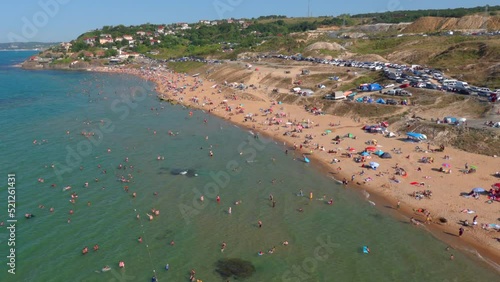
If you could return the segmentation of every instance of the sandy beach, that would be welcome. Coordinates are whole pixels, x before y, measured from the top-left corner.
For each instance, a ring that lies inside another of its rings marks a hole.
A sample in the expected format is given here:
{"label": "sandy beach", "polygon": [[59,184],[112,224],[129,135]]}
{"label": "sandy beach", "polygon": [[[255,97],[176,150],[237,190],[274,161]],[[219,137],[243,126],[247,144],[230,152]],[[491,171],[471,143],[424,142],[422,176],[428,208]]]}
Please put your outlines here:
{"label": "sandy beach", "polygon": [[[358,189],[372,195],[368,200],[381,208],[390,208],[394,214],[414,223],[415,227],[428,229],[438,238],[448,243],[451,247],[468,251],[477,250],[477,254],[493,262],[500,260],[500,229],[495,230],[500,224],[500,201],[489,201],[488,195],[466,196],[476,186],[489,191],[494,183],[500,182],[500,178],[494,175],[500,168],[500,158],[469,153],[448,147],[442,152],[432,141],[420,143],[404,142],[406,132],[398,132],[396,137],[388,138],[381,134],[367,133],[362,127],[373,123],[360,119],[318,114],[313,111],[306,111],[302,106],[285,104],[274,100],[268,95],[271,91],[262,80],[268,75],[279,71],[274,68],[259,65],[258,71],[241,66],[241,71],[254,73],[244,83],[255,87],[242,90],[235,88],[241,81],[213,81],[207,73],[196,77],[159,68],[155,70],[115,68],[96,68],[92,71],[122,73],[136,75],[156,83],[160,99],[199,109],[230,121],[236,125],[248,128],[252,132],[268,136],[286,145],[286,153],[294,155],[297,161],[303,161],[304,156],[337,181],[347,182],[346,189]],[[359,162],[354,161],[365,149],[390,152],[392,159],[383,159],[372,153]],[[463,173],[466,167],[476,166],[478,171],[472,173]],[[375,170],[366,167],[372,161],[381,165]],[[464,227],[464,234],[459,237],[459,227]],[[421,162],[422,158],[427,158],[430,162]],[[298,69],[291,69],[292,73],[298,73]],[[294,187],[299,189],[308,187]]]}

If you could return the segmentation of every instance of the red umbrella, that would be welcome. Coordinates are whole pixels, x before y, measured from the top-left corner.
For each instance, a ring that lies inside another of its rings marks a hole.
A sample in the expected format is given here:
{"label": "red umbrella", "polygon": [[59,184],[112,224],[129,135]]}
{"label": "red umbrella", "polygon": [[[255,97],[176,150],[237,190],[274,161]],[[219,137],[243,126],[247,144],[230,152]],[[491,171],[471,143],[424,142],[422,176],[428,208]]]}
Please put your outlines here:
{"label": "red umbrella", "polygon": [[370,146],[371,147],[366,147],[365,150],[368,151],[375,151],[378,149],[376,147]]}

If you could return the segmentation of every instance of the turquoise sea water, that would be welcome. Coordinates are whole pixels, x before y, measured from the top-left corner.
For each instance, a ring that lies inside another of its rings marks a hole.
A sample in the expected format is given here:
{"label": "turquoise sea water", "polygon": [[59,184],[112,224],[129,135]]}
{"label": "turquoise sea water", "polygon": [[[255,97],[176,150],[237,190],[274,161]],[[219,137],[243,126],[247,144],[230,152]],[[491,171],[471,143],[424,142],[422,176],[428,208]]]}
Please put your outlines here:
{"label": "turquoise sea water", "polygon": [[[213,269],[219,258],[241,258],[254,264],[256,271],[247,281],[495,281],[499,276],[483,264],[457,251],[445,251],[446,246],[426,232],[390,215],[390,209],[370,205],[358,191],[344,188],[312,167],[285,154],[283,145],[265,138],[256,139],[247,131],[199,111],[190,116],[188,109],[159,102],[151,84],[130,76],[83,72],[27,71],[10,66],[29,56],[30,52],[0,52],[0,126],[1,169],[0,220],[6,223],[0,231],[0,281],[150,281],[154,272],[160,281],[188,281],[190,269],[195,269],[197,278],[205,281],[223,281]],[[8,273],[7,189],[7,173],[16,174],[16,275]],[[160,215],[149,221],[147,215],[153,208],[160,209]],[[313,198],[296,196],[301,188],[306,196],[313,191]],[[331,206],[321,199],[323,195],[336,201]],[[371,254],[362,254],[362,245],[370,246]],[[79,195],[74,204],[70,202],[72,192]],[[99,270],[107,264],[113,269],[103,273]],[[228,243],[225,252],[220,251],[221,242]],[[87,245],[90,253],[82,256],[81,251]],[[24,213],[33,213],[35,218],[25,219]],[[80,132],[95,132],[89,139]],[[125,261],[125,268],[118,269],[118,261]],[[269,194],[274,196],[276,207],[272,207]],[[96,243],[100,248],[95,252],[91,249]],[[218,205],[215,199],[218,194],[222,199]],[[199,202],[200,195],[205,195],[204,203]],[[273,255],[266,252],[275,246]],[[287,239],[289,246],[280,245]],[[456,259],[449,261],[450,252]],[[118,181],[123,177],[131,182]],[[170,270],[163,269],[168,262]],[[259,219],[264,225],[258,228]]]}

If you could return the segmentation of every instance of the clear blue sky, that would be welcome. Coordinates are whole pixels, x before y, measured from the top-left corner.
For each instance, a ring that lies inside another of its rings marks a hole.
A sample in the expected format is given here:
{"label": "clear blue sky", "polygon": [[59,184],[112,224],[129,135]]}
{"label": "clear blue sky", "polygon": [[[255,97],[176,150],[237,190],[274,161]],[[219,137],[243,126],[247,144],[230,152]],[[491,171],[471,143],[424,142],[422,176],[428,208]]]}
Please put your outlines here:
{"label": "clear blue sky", "polygon": [[[2,0],[2,12],[0,18],[0,42],[25,41],[40,41],[44,42],[63,41],[68,41],[87,31],[102,27],[104,25],[134,25],[143,23],[166,24],[176,22],[196,22],[201,19],[249,18],[275,14],[296,17],[308,16],[308,0],[179,0],[144,0],[140,1],[120,0],[105,0],[101,1],[81,0]],[[499,1],[469,0],[350,0],[345,1],[325,0],[310,0],[310,12],[313,16],[336,15],[346,13],[350,14],[402,10],[468,7],[499,4]]]}

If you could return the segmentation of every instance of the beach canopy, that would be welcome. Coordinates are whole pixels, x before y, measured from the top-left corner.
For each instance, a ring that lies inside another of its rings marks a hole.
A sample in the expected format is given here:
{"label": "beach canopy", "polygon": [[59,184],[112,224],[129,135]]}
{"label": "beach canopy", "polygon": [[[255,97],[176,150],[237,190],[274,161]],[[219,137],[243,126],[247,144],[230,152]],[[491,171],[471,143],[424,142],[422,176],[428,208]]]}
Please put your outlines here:
{"label": "beach canopy", "polygon": [[477,187],[478,188],[473,188],[472,191],[478,193],[483,193],[487,191],[483,188]]}
{"label": "beach canopy", "polygon": [[407,135],[409,139],[417,140],[419,141],[428,139],[427,138],[427,136],[423,134],[414,132],[408,132]]}
{"label": "beach canopy", "polygon": [[390,133],[387,133],[386,137],[394,137],[397,135],[393,132],[388,132]]}

